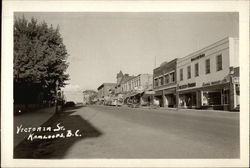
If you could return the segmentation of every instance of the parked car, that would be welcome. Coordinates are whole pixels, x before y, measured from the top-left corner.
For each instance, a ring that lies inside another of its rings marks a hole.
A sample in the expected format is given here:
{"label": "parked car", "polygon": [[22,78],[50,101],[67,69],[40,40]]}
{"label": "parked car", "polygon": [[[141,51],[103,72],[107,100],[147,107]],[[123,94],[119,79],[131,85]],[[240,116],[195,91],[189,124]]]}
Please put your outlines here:
{"label": "parked car", "polygon": [[64,107],[75,107],[76,104],[72,101],[69,101],[65,103]]}

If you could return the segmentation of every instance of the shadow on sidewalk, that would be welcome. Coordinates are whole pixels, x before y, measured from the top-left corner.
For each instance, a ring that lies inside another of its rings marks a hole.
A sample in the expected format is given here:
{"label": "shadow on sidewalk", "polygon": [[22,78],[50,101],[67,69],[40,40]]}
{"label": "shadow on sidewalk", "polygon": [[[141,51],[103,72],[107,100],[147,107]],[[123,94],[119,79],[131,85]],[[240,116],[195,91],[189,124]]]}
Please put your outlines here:
{"label": "shadow on sidewalk", "polygon": [[[74,115],[75,110],[74,108],[70,108],[65,110],[63,112],[55,115],[51,117],[48,121],[44,123],[41,127],[47,127],[45,128],[51,127],[52,131],[46,131],[32,132],[36,135],[48,136],[49,135],[58,134],[56,133],[67,135],[67,130],[71,130],[74,135],[74,136],[62,138],[46,139],[33,139],[33,141],[27,139],[27,137],[19,144],[14,148],[14,159],[23,158],[51,159],[58,158],[63,158],[66,153],[71,146],[75,143],[80,140],[84,140],[86,138],[97,138],[103,134],[93,126],[87,121],[78,115]],[[52,130],[56,128],[58,123],[60,123],[60,126],[64,126],[66,130],[63,130],[55,132]],[[74,134],[78,129],[80,131]],[[81,135],[82,136],[76,136]]]}

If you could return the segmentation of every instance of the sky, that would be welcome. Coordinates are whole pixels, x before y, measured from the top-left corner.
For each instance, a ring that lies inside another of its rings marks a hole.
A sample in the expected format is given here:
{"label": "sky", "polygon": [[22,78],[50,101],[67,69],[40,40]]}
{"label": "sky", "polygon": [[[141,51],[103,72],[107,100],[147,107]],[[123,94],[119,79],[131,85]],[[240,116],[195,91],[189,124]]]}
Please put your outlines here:
{"label": "sky", "polygon": [[30,20],[33,17],[40,22],[44,21],[51,24],[55,27],[59,26],[63,41],[69,54],[68,60],[69,66],[66,72],[70,75],[69,88],[77,88],[83,90],[88,89],[92,89],[96,90],[102,83],[116,83],[116,75],[120,70],[131,75],[137,75],[143,73],[147,73],[152,74],[154,68],[159,66],[163,62],[186,56],[192,53],[226,37],[239,37],[239,24],[238,13],[232,13],[224,12],[216,13],[212,12],[204,13],[198,13],[191,12],[187,13],[165,12],[143,12],[139,13],[129,12],[122,13],[108,12],[78,12],[80,13],[67,12],[63,13],[59,12],[28,12],[22,13],[15,13],[15,17],[25,17]]}

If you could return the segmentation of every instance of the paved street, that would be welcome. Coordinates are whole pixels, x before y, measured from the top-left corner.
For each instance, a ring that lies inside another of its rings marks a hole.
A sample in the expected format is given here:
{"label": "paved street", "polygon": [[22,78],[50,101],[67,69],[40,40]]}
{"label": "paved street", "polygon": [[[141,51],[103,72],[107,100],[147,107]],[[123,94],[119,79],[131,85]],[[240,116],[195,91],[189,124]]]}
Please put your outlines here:
{"label": "paved street", "polygon": [[83,136],[77,137],[73,140],[66,139],[62,142],[53,143],[55,147],[54,152],[50,157],[59,158],[235,158],[239,157],[239,113],[187,110],[150,109],[121,107],[99,106],[89,106],[71,110],[66,110],[63,115],[68,115],[59,119],[62,124],[65,128],[76,129],[80,129]]}

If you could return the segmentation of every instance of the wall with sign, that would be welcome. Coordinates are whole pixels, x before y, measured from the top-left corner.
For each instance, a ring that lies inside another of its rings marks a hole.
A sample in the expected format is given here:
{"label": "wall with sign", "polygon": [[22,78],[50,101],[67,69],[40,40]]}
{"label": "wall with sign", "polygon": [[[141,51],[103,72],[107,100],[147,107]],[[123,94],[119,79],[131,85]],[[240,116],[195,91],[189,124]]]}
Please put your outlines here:
{"label": "wall with sign", "polygon": [[[233,66],[237,66],[238,65],[229,61],[233,61],[238,58],[238,54],[236,54],[237,49],[230,49],[230,47],[238,47],[237,45],[232,38],[226,38],[213,44],[200,50],[189,55],[183,58],[178,59],[177,64],[177,82],[180,87],[179,89],[184,90],[192,88],[195,88],[204,86],[204,82],[206,84],[213,82],[219,82],[219,83],[225,79],[223,78],[228,78],[229,72],[229,67],[233,65]],[[217,58],[218,54],[222,56],[222,70],[217,71]],[[205,63],[208,58],[210,61],[210,73],[206,73],[206,63]],[[195,64],[197,64],[198,62],[199,68],[199,75],[195,77]],[[192,67],[191,68],[191,78],[188,79],[188,66]],[[183,80],[180,80],[180,72],[182,68],[183,70]],[[235,58],[230,58],[233,57]]]}

